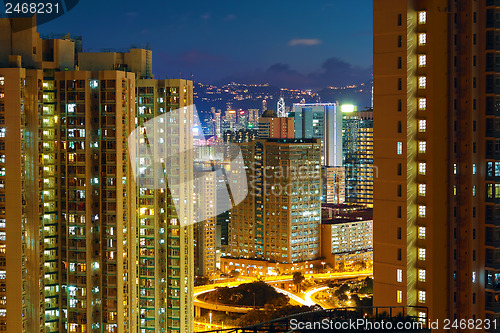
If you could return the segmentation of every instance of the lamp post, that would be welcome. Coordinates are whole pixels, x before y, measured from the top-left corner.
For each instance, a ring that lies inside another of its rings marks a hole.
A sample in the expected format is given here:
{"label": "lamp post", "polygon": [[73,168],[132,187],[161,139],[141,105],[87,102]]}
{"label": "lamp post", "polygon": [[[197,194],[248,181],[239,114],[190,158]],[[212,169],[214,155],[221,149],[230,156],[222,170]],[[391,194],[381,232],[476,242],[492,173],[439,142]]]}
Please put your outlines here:
{"label": "lamp post", "polygon": [[324,274],[325,266],[325,262],[321,262],[321,263],[323,266],[323,272]]}
{"label": "lamp post", "polygon": [[210,324],[209,328],[211,328],[212,324],[212,312],[210,312],[209,315]]}

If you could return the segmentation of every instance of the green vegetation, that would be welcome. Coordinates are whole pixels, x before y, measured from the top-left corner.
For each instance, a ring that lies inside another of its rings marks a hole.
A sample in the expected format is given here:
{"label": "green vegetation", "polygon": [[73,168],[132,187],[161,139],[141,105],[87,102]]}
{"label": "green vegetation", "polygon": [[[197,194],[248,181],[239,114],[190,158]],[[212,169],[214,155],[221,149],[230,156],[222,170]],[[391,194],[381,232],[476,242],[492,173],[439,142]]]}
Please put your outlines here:
{"label": "green vegetation", "polygon": [[267,304],[276,307],[285,306],[289,301],[288,296],[277,292],[273,287],[268,285],[262,281],[257,281],[255,282],[242,284],[236,287],[231,288],[227,287],[220,287],[213,291],[205,294],[201,296],[201,299],[207,302],[235,306],[251,306],[262,307]]}
{"label": "green vegetation", "polygon": [[300,289],[300,287],[301,283],[305,280],[304,274],[303,276],[302,272],[294,272],[293,275],[293,283],[296,285],[297,289],[297,293]]}

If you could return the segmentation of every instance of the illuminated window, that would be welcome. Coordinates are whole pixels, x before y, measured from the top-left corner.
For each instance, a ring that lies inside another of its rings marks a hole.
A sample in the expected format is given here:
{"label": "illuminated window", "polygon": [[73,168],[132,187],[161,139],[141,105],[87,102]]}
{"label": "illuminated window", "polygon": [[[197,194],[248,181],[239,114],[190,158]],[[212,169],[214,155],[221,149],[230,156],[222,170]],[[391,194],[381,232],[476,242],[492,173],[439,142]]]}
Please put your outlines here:
{"label": "illuminated window", "polygon": [[402,303],[403,294],[401,290],[398,290],[397,293],[397,301],[398,303]]}
{"label": "illuminated window", "polygon": [[419,291],[418,294],[418,301],[421,303],[425,303],[426,299],[426,292],[424,291]]}
{"label": "illuminated window", "polygon": [[454,185],[453,190],[453,195],[456,196],[457,194],[457,187],[458,186]]}
{"label": "illuminated window", "polygon": [[476,283],[476,272],[472,272],[472,282],[475,283]]}
{"label": "illuminated window", "polygon": [[476,185],[474,185],[472,189],[472,194],[475,198],[476,194]]}
{"label": "illuminated window", "polygon": [[420,175],[425,175],[426,173],[426,164],[425,162],[422,162],[418,163],[418,171]]}
{"label": "illuminated window", "polygon": [[426,194],[426,184],[419,184],[418,187],[418,195],[421,196],[425,196]]}
{"label": "illuminated window", "polygon": [[397,142],[397,154],[400,155],[402,154],[403,146],[402,142]]}
{"label": "illuminated window", "polygon": [[425,218],[426,216],[426,206],[424,205],[419,205],[418,208],[418,216],[422,218]]}
{"label": "illuminated window", "polygon": [[496,199],[500,198],[500,184],[495,184],[495,198],[498,198]]}
{"label": "illuminated window", "polygon": [[473,164],[472,167],[472,171],[473,175],[476,175],[477,171],[477,169],[476,164]]}
{"label": "illuminated window", "polygon": [[426,153],[426,141],[419,141],[418,144],[419,149],[419,153]]}
{"label": "illuminated window", "polygon": [[419,55],[418,58],[418,63],[419,67],[425,67],[426,65],[426,55]]}
{"label": "illuminated window", "polygon": [[0,76],[0,86],[3,86],[5,82],[5,78],[2,76]]}
{"label": "illuminated window", "polygon": [[426,45],[426,33],[422,33],[418,34],[418,41],[419,45]]}
{"label": "illuminated window", "polygon": [[418,78],[419,88],[421,89],[425,89],[426,87],[426,76],[421,76]]}
{"label": "illuminated window", "polygon": [[403,278],[403,273],[402,269],[397,269],[397,282],[402,282]]}
{"label": "illuminated window", "polygon": [[418,260],[425,261],[426,257],[426,249],[422,248],[419,248],[418,251]]}
{"label": "illuminated window", "polygon": [[420,11],[418,14],[418,20],[419,24],[425,24],[426,22],[426,11]]}
{"label": "illuminated window", "polygon": [[3,127],[1,127],[0,130],[0,137],[5,137],[5,135],[6,129]]}
{"label": "illuminated window", "polygon": [[419,269],[418,272],[418,280],[421,282],[425,282],[426,278],[426,270],[424,269]]}
{"label": "illuminated window", "polygon": [[418,229],[418,238],[421,239],[425,239],[426,237],[426,227],[420,226]]}
{"label": "illuminated window", "polygon": [[420,119],[419,122],[419,132],[425,132],[426,130],[426,120],[424,119]]}
{"label": "illuminated window", "polygon": [[419,104],[418,106],[419,110],[425,110],[426,108],[426,98],[419,98]]}

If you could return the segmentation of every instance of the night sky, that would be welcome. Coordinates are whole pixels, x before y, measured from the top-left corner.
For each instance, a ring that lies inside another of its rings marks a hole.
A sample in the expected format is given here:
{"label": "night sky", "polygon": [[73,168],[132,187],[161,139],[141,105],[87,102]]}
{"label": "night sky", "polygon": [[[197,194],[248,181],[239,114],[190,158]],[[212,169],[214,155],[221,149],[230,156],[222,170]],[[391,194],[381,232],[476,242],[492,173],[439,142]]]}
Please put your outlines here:
{"label": "night sky", "polygon": [[83,36],[84,51],[99,51],[104,48],[114,48],[122,52],[132,46],[143,47],[149,45],[153,51],[153,68],[156,78],[177,78],[180,71],[182,77],[189,78],[193,73],[195,81],[218,84],[233,80],[242,83],[267,83],[287,88],[316,89],[331,85],[339,85],[369,81],[372,71],[372,0],[345,1],[341,0],[323,1],[240,0],[186,1],[152,0],[133,1],[127,0],[82,0],[73,10],[59,18],[38,27],[41,33],[69,33]]}

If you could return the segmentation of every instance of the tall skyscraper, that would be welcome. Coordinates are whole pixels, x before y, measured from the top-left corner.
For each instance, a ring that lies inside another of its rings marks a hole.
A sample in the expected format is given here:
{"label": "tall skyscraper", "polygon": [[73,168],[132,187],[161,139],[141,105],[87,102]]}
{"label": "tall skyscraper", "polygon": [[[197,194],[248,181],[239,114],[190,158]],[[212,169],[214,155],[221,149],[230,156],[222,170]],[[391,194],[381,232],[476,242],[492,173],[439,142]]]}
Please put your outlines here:
{"label": "tall skyscraper", "polygon": [[498,242],[500,213],[500,158],[498,65],[499,5],[497,1],[474,1],[418,0],[406,1],[374,1],[374,163],[380,172],[374,183],[374,305],[419,305],[428,307],[430,320],[499,318],[500,308],[498,283],[500,246]]}
{"label": "tall skyscraper", "polygon": [[342,114],[335,103],[318,103],[308,104],[302,103],[293,105],[293,112],[289,113],[289,117],[294,118],[295,134],[295,138],[317,138],[321,140],[322,147],[321,148],[322,155],[321,160],[322,165],[329,166],[342,166]]}
{"label": "tall skyscraper", "polygon": [[368,110],[347,112],[343,112],[343,166],[345,169],[345,196],[346,202],[367,204],[371,206],[373,202],[373,176],[374,172],[373,167],[373,110],[369,109]]}
{"label": "tall skyscraper", "polygon": [[[0,191],[0,264],[0,285],[3,289],[0,295],[0,331],[17,332],[192,332],[193,235],[192,227],[180,227],[175,221],[177,215],[165,191],[152,191],[135,182],[128,161],[128,135],[148,118],[192,103],[192,82],[183,80],[138,80],[127,61],[122,62],[121,71],[110,68],[90,70],[83,65],[75,71],[74,43],[70,40],[41,40],[35,28],[15,32],[10,26],[27,22],[32,27],[37,27],[33,19],[0,19]],[[193,137],[180,120],[173,128],[180,141]],[[99,57],[92,65],[108,63]]]}
{"label": "tall skyscraper", "polygon": [[249,179],[249,193],[245,200],[231,210],[231,232],[230,236],[231,254],[232,258],[245,258],[271,260],[283,263],[293,263],[316,259],[320,256],[319,226],[321,221],[320,202],[321,191],[320,184],[320,142],[315,139],[260,139],[250,143],[240,144],[247,169],[247,179]]}

